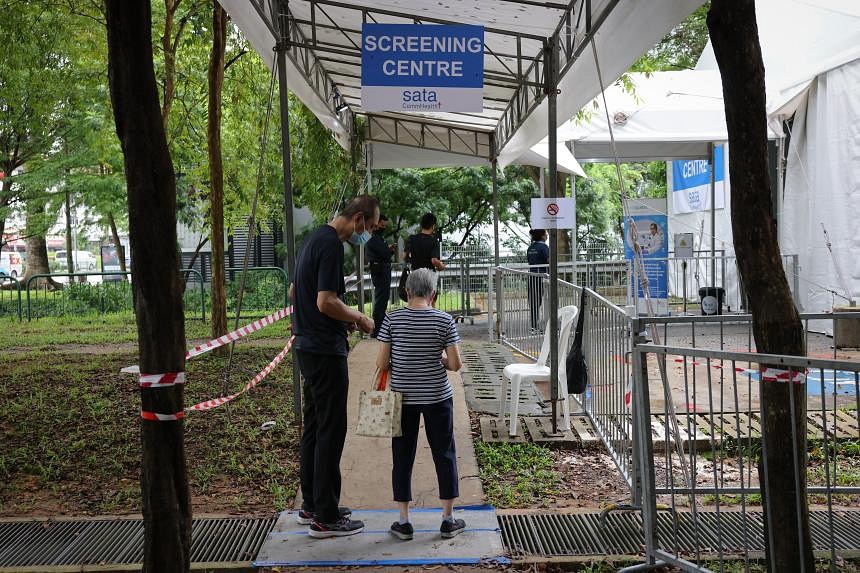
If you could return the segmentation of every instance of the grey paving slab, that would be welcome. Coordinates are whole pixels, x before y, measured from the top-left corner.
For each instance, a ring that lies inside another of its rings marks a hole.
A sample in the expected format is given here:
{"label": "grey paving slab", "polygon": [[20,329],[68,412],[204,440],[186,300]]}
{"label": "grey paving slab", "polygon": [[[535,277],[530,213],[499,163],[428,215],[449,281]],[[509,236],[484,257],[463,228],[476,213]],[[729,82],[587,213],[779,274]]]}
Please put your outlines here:
{"label": "grey paving slab", "polygon": [[283,512],[258,553],[254,567],[295,566],[374,566],[397,565],[401,566],[474,564],[487,562],[508,563],[494,508],[485,506],[455,510],[455,517],[465,519],[467,530],[451,540],[440,537],[441,509],[421,508],[411,511],[410,515],[415,531],[414,540],[402,541],[389,534],[389,527],[398,517],[397,510],[356,510],[352,518],[364,520],[366,528],[362,533],[348,537],[328,539],[314,539],[307,534],[307,527],[295,523],[295,512]]}
{"label": "grey paving slab", "polygon": [[[497,386],[483,386],[473,385],[465,387],[466,402],[468,407],[471,411],[487,413],[499,413],[501,388]],[[520,389],[519,415],[541,415],[545,413],[542,397],[534,386],[523,384]],[[510,385],[507,392],[507,399],[510,400]]]}
{"label": "grey paving slab", "polygon": [[558,424],[557,428],[559,432],[555,434],[552,433],[552,422],[551,417],[523,417],[523,420],[533,441],[540,443],[551,443],[568,446],[576,445],[579,441],[570,428],[564,428],[562,424]]}
{"label": "grey paving slab", "polygon": [[480,425],[482,441],[489,443],[522,443],[527,440],[523,432],[519,432],[516,436],[510,436],[509,432],[510,428],[510,423],[507,418],[502,420],[495,416],[482,416],[480,419]]}

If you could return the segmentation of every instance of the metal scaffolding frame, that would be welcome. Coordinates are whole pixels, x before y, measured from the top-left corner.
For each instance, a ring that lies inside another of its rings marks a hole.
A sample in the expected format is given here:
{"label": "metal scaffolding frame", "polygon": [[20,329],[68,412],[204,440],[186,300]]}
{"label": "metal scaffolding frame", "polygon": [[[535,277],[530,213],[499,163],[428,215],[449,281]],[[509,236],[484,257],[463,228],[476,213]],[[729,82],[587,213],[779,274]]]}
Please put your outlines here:
{"label": "metal scaffolding frame", "polygon": [[[367,142],[389,144],[467,156],[492,166],[494,221],[497,231],[499,211],[496,172],[499,153],[541,104],[546,100],[549,152],[549,197],[559,197],[557,170],[557,100],[559,80],[571,67],[618,4],[618,0],[571,0],[565,3],[539,0],[499,0],[500,4],[515,6],[542,15],[556,27],[547,35],[485,25],[485,52],[489,59],[484,71],[485,107],[490,113],[364,113],[360,107],[361,30],[344,24],[346,20],[377,23],[381,21],[423,24],[462,24],[427,14],[420,15],[343,0],[248,0],[270,33],[275,47],[280,94],[283,155],[285,223],[292,230],[292,196],[286,63],[288,59],[349,138],[350,149],[354,140],[357,114],[365,116],[365,137]],[[550,360],[553,407],[559,395],[558,380],[557,315],[550,312],[552,340]],[[287,232],[286,272],[292,277],[295,263],[294,233]],[[550,276],[557,276],[559,232],[555,232],[550,247]],[[557,307],[558,294],[555,281],[550,281],[549,303],[551,308]],[[494,259],[499,260],[499,240],[496,234]],[[296,405],[301,401],[296,384]]]}

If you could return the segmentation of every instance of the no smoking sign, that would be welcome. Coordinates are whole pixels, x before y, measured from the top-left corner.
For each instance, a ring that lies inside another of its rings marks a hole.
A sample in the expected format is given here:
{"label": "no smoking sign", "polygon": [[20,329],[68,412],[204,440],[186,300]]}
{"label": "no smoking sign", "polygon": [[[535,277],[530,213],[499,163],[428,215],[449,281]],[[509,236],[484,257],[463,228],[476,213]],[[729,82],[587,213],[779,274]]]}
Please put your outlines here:
{"label": "no smoking sign", "polygon": [[572,198],[533,198],[531,201],[531,228],[554,229],[573,229],[575,226],[575,200]]}

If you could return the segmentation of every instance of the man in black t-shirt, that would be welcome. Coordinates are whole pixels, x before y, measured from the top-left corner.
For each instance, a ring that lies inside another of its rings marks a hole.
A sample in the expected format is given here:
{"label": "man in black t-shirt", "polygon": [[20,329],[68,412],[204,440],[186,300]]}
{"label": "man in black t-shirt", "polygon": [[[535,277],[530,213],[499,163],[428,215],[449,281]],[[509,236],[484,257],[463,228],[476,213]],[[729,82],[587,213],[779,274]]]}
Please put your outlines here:
{"label": "man in black t-shirt", "polygon": [[309,535],[320,538],[352,535],[363,530],[363,522],[350,519],[350,509],[338,507],[341,487],[340,462],[347,430],[348,354],[348,324],[368,333],[374,330],[374,321],[360,312],[349,307],[342,300],[345,290],[343,271],[344,254],[343,241],[348,241],[354,245],[366,244],[379,219],[379,200],[367,194],[354,198],[339,215],[306,238],[296,261],[295,278],[291,290],[294,306],[295,355],[303,378],[303,430],[300,452],[302,507],[298,515],[298,523],[309,525]]}
{"label": "man in black t-shirt", "polygon": [[441,260],[440,245],[435,235],[437,223],[437,217],[432,213],[427,213],[422,216],[421,223],[421,232],[409,237],[406,244],[405,253],[406,260],[411,263],[411,269],[425,268],[436,271],[444,270],[446,266]]}

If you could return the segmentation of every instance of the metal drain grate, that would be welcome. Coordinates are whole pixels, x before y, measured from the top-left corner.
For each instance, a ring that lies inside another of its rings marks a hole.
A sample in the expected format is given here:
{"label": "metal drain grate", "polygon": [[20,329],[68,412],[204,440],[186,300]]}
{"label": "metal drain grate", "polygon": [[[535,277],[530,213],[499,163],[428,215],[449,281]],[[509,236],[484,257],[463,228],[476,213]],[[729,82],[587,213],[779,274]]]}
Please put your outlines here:
{"label": "metal drain grate", "polygon": [[[608,555],[636,555],[644,551],[641,515],[637,512],[609,513],[604,527],[600,526],[598,513],[567,514],[503,514],[498,516],[503,542],[513,558],[530,556],[541,557]],[[718,514],[714,512],[698,512],[695,522],[690,513],[678,513],[660,512],[658,519],[659,538],[662,546],[679,554],[693,555],[697,553],[708,554],[718,553],[721,546],[724,554],[739,554],[764,551],[763,522],[762,512],[723,511]],[[860,551],[860,511],[834,511],[832,541],[837,551]],[[829,520],[827,511],[810,511],[810,523],[815,551],[829,551],[831,543]]]}
{"label": "metal drain grate", "polygon": [[[47,565],[134,564],[142,562],[143,524],[141,519],[100,520],[102,519],[82,521],[21,521],[0,523],[0,567],[43,566]],[[262,518],[214,518],[194,519],[192,527],[191,562],[247,562],[253,559],[275,522],[275,517]]]}
{"label": "metal drain grate", "polygon": [[[138,564],[142,561],[143,524],[140,519],[96,520],[81,521],[19,521],[0,523],[0,567],[114,565]],[[609,514],[602,528],[598,513],[548,513],[507,513],[498,515],[503,544],[512,558],[536,557],[625,556],[641,554],[643,534],[639,512],[617,512]],[[764,551],[762,515],[760,511],[725,511],[718,513],[709,511],[697,513],[697,522],[687,513],[660,512],[658,520],[659,537],[663,548],[685,555],[704,554],[716,554],[720,546],[726,555]],[[275,517],[262,518],[211,518],[193,520],[191,563],[231,563],[252,561],[276,521]],[[860,551],[860,510],[846,510],[833,513],[833,543],[837,551]],[[814,546],[817,551],[829,551],[831,540],[828,513],[819,510],[810,512],[810,523]]]}

